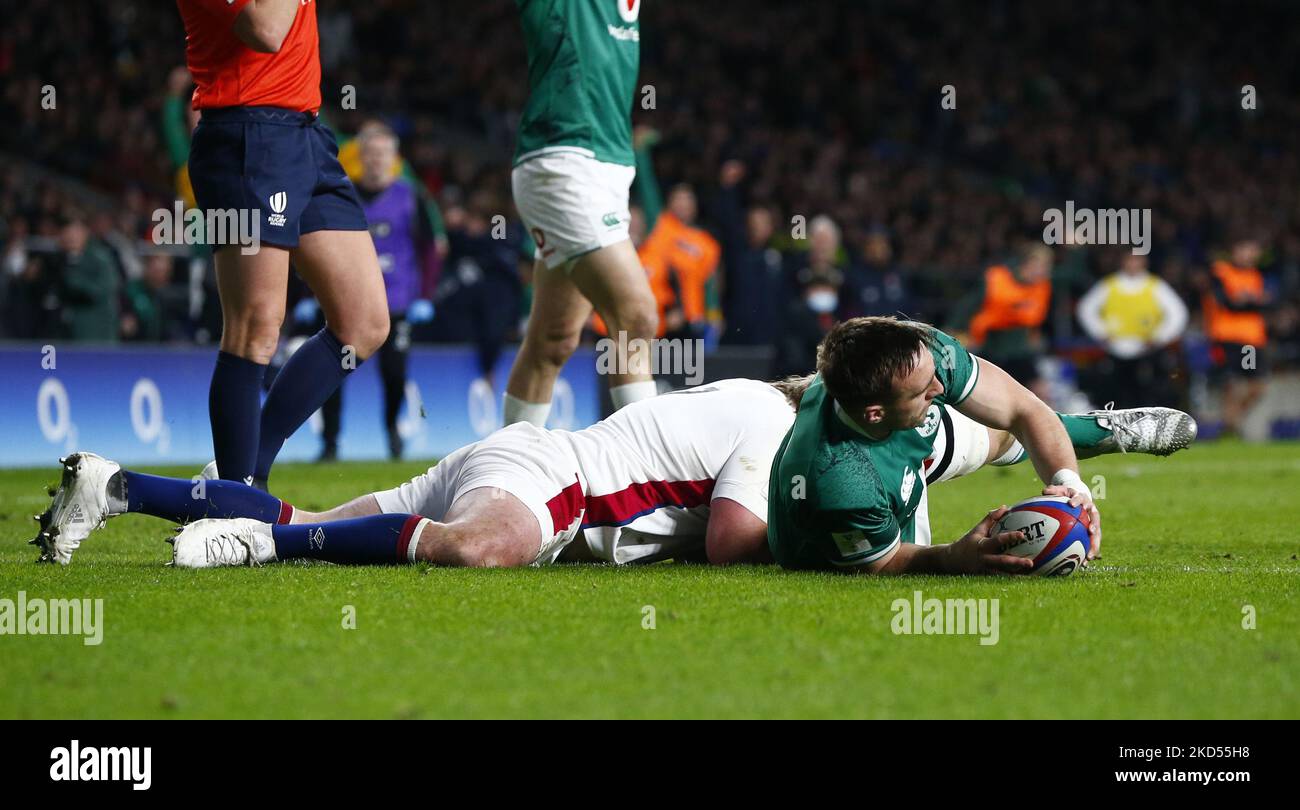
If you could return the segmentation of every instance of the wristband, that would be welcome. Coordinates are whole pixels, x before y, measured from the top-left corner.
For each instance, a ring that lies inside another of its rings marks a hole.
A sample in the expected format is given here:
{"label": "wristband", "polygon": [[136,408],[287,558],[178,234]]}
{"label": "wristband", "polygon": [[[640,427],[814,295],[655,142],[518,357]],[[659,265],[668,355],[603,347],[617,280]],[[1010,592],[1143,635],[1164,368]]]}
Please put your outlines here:
{"label": "wristband", "polygon": [[1076,471],[1067,468],[1063,468],[1055,473],[1051,480],[1051,485],[1056,486],[1064,486],[1074,490],[1080,494],[1086,494],[1091,500],[1091,492],[1080,477]]}

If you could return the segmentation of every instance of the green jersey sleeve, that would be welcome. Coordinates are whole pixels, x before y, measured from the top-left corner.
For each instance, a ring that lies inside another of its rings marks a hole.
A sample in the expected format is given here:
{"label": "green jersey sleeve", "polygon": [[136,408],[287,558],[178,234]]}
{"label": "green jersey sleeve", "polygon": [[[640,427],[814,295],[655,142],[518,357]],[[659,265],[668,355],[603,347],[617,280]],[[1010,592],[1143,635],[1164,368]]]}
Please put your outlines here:
{"label": "green jersey sleeve", "polygon": [[822,547],[829,563],[839,567],[850,567],[864,565],[880,559],[899,544],[901,537],[901,530],[893,514],[887,509],[877,508],[864,510],[836,510],[823,512],[821,517],[825,522],[825,542]]}
{"label": "green jersey sleeve", "polygon": [[937,399],[942,403],[956,405],[965,400],[974,389],[978,381],[979,371],[975,357],[958,341],[947,334],[937,329],[933,329],[930,348],[934,359],[937,375],[945,390]]}
{"label": "green jersey sleeve", "polygon": [[843,458],[839,463],[824,466],[818,484],[817,523],[820,550],[828,562],[838,567],[856,566],[875,561],[885,554],[901,540],[900,527],[882,487],[875,468],[850,458]]}

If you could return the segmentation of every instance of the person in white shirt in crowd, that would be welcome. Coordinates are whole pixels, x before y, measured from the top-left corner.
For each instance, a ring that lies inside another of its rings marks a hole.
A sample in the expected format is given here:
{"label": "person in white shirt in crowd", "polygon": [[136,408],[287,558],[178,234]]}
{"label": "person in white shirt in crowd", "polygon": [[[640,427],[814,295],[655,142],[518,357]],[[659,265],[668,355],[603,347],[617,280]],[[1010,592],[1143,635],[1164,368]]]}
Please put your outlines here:
{"label": "person in white shirt in crowd", "polygon": [[1077,314],[1082,326],[1093,339],[1103,344],[1108,354],[1107,395],[1119,407],[1128,407],[1139,401],[1171,406],[1166,400],[1174,398],[1169,380],[1174,360],[1162,350],[1182,337],[1188,322],[1188,310],[1181,298],[1167,282],[1149,271],[1147,256],[1124,253],[1119,270],[1099,280],[1078,303]]}

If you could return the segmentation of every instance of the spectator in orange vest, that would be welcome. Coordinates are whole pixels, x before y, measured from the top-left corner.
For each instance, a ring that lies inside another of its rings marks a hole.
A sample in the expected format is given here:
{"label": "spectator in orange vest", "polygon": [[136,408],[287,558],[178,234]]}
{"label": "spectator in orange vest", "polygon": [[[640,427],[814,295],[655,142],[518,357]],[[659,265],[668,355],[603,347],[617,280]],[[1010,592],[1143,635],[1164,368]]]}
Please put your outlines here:
{"label": "spectator in orange vest", "polygon": [[[637,206],[632,206],[629,230],[659,308],[660,319],[657,337],[702,337],[706,330],[721,322],[716,289],[716,275],[721,253],[720,244],[708,232],[693,226],[697,211],[696,197],[690,186],[681,183],[670,191],[665,210],[659,213],[648,234],[644,233],[650,217]],[[593,329],[601,334],[606,334],[606,327],[598,316],[593,316]]]}
{"label": "spectator in orange vest", "polygon": [[978,310],[969,321],[970,345],[988,360],[1000,366],[1019,382],[1032,389],[1041,388],[1037,367],[1039,358],[1045,350],[1045,342],[1041,330],[1049,312],[1053,255],[1051,249],[1041,244],[1029,244],[1018,251],[1017,259],[1004,265],[991,266],[985,271]]}
{"label": "spectator in orange vest", "polygon": [[1241,425],[1250,411],[1263,395],[1267,384],[1267,365],[1264,353],[1268,341],[1264,314],[1270,303],[1262,275],[1256,266],[1262,253],[1260,242],[1249,237],[1233,244],[1229,260],[1220,260],[1213,263],[1202,303],[1205,331],[1211,343],[1211,351],[1220,373],[1222,402],[1221,407],[1225,433],[1240,435]]}
{"label": "spectator in orange vest", "polygon": [[643,247],[646,258],[644,262],[657,300],[673,302],[661,310],[666,334],[696,337],[702,336],[709,324],[721,321],[715,291],[715,277],[721,253],[720,244],[708,232],[693,226],[699,209],[694,192],[689,185],[679,184],[669,192],[666,209],[660,216]]}

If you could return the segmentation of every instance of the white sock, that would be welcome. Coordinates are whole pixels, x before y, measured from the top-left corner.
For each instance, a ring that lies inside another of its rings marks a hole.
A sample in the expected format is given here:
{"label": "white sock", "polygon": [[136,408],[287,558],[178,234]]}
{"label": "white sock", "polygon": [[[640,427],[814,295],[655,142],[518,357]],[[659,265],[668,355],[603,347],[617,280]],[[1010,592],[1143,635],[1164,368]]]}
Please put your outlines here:
{"label": "white sock", "polygon": [[525,401],[505,393],[503,407],[504,425],[510,425],[519,422],[528,422],[539,427],[545,427],[546,422],[551,408],[551,402],[537,403]]}
{"label": "white sock", "polygon": [[1020,462],[1024,460],[1026,456],[1025,450],[1019,441],[1015,441],[1011,447],[1003,454],[990,463],[995,466],[1009,466]]}
{"label": "white sock", "polygon": [[649,380],[610,387],[610,394],[615,410],[619,409],[631,403],[656,396],[658,391],[655,381]]}

